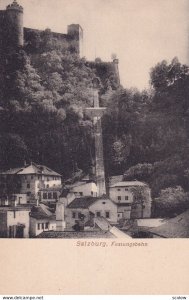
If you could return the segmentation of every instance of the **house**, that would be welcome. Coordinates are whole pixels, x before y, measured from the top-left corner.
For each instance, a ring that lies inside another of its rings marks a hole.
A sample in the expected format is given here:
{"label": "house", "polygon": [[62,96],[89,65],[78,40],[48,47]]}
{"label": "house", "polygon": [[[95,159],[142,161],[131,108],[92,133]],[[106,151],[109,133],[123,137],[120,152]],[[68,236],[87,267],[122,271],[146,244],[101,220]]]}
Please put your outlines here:
{"label": "house", "polygon": [[97,187],[96,183],[92,180],[88,179],[88,177],[86,177],[81,180],[76,182],[73,184],[66,185],[63,189],[59,197],[62,203],[64,203],[65,207],[71,203],[75,198],[84,197],[97,197]]}
{"label": "house", "polygon": [[30,215],[30,229],[29,234],[30,232],[30,237],[34,237],[38,235],[44,231],[52,231],[56,230],[56,219],[55,214],[51,212],[47,206],[43,204],[38,205],[40,206],[36,206],[32,207]]}
{"label": "house", "polygon": [[50,188],[41,188],[38,193],[39,193],[39,202],[43,202],[45,204],[49,204],[56,203],[58,200],[61,194],[62,189],[63,188],[59,186],[55,187],[54,186]]}
{"label": "house", "polygon": [[91,197],[84,197],[76,198],[66,207],[65,212],[65,216],[66,226],[67,228],[71,228],[76,224],[79,222],[83,223],[83,226],[88,223],[93,223],[93,221],[95,217],[99,217],[107,219],[110,223],[117,223],[117,207],[115,203],[111,200],[105,196],[99,197],[93,197],[89,196]]}
{"label": "house", "polygon": [[23,194],[27,195],[28,201],[30,201],[38,199],[40,195],[40,190],[46,188],[50,188],[61,187],[61,175],[47,167],[42,165],[38,165],[34,163],[32,163],[19,168],[11,169],[7,171],[0,173],[1,195],[5,194]]}
{"label": "house", "polygon": [[60,195],[59,200],[60,201],[62,202],[60,203],[64,203],[64,205],[66,208],[69,203],[70,203],[76,198],[76,194],[68,189],[69,188],[63,188],[63,189]]}
{"label": "house", "polygon": [[97,197],[97,186],[95,182],[91,180],[82,180],[70,185],[65,186],[69,189],[70,193],[74,193],[76,197],[84,197],[88,196]]}
{"label": "house", "polygon": [[29,205],[17,205],[15,201],[14,205],[5,206],[1,206],[0,209],[0,237],[3,238],[28,238],[29,236],[29,214],[31,209]]}
{"label": "house", "polygon": [[133,219],[144,218],[150,218],[151,214],[151,191],[148,185],[145,183],[138,181],[121,181],[109,186],[109,193],[110,199],[114,201],[117,205],[118,209],[117,214],[118,212],[118,220],[124,219],[128,219],[133,218]]}
{"label": "house", "polygon": [[9,206],[11,205],[12,207],[14,201],[15,202],[17,203],[14,203],[15,206],[15,204],[18,205],[24,205],[28,203],[29,202],[27,198],[27,195],[25,194],[13,194],[11,195],[1,196],[0,201],[0,206]]}

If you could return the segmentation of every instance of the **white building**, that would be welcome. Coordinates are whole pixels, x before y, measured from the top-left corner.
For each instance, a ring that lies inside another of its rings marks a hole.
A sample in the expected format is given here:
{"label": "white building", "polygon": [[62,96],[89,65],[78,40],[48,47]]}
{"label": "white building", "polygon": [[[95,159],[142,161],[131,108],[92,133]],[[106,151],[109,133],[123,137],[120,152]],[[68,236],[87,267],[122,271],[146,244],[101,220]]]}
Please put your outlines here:
{"label": "white building", "polygon": [[56,203],[59,199],[62,189],[62,187],[58,186],[59,187],[45,188],[40,189],[38,193],[39,193],[39,202],[43,202],[45,204],[49,204]]}
{"label": "white building", "polygon": [[66,228],[70,228],[82,219],[83,219],[84,223],[84,225],[89,222],[95,218],[103,218],[108,220],[109,222],[114,224],[117,223],[117,205],[111,200],[105,196],[99,197],[93,197],[89,196],[91,197],[82,197],[74,199],[66,208],[65,210],[65,214]]}
{"label": "white building", "polygon": [[23,194],[27,195],[28,199],[35,199],[39,198],[39,191],[44,188],[50,188],[61,187],[61,175],[47,167],[42,165],[38,165],[34,163],[29,164],[31,165],[22,166],[24,167],[9,170],[1,173],[0,176],[1,186],[3,183],[5,194],[8,189],[9,193],[9,185],[13,189],[12,194]]}
{"label": "white building", "polygon": [[70,188],[69,189],[70,193],[74,193],[75,195],[75,197],[84,197],[88,196],[97,197],[97,186],[95,182],[90,180],[84,181],[86,180],[82,180],[66,187]]}
{"label": "white building", "polygon": [[110,199],[117,203],[118,211],[117,210],[118,216],[118,220],[120,219],[141,218],[150,218],[151,216],[151,191],[149,187],[146,183],[135,180],[136,181],[124,181],[118,182],[114,184],[109,187],[109,193]]}
{"label": "white building", "polygon": [[28,238],[29,236],[29,219],[30,207],[21,205],[23,206],[12,206],[0,207],[0,237],[3,238]]}
{"label": "white building", "polygon": [[0,206],[8,206],[23,205],[27,204],[29,202],[27,198],[27,195],[25,194],[11,194],[13,195],[8,195],[0,198]]}
{"label": "white building", "polygon": [[75,182],[74,184],[70,184],[65,186],[60,195],[60,200],[62,204],[63,202],[66,208],[75,198],[86,197],[97,197],[97,186],[95,182],[91,180],[87,179],[83,179],[83,180]]}
{"label": "white building", "polygon": [[38,235],[44,231],[56,231],[56,219],[55,214],[50,211],[48,207],[43,204],[38,205],[40,206],[33,206],[30,215],[30,229],[29,234],[30,232],[30,237],[34,237]]}

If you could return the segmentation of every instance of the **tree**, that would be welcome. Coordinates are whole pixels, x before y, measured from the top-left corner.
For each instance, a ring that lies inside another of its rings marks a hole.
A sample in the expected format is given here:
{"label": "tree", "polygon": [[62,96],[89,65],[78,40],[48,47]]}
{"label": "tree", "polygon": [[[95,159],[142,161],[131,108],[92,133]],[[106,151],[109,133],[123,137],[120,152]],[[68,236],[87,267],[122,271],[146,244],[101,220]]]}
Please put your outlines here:
{"label": "tree", "polygon": [[10,133],[6,134],[6,133],[0,135],[0,159],[1,163],[0,167],[3,169],[16,167],[20,165],[23,165],[25,159],[28,155],[28,149],[22,137],[17,134]]}
{"label": "tree", "polygon": [[189,197],[188,193],[185,193],[183,189],[179,186],[172,188],[167,188],[163,190],[161,190],[160,196],[154,200],[154,216],[159,217],[173,217],[181,213],[186,210],[189,206]]}

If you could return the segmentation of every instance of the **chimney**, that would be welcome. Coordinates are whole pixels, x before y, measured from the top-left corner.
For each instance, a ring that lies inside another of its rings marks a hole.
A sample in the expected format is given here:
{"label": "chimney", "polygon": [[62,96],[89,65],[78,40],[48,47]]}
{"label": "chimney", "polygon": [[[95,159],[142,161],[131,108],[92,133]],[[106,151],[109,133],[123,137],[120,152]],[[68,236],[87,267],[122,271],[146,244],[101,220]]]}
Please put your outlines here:
{"label": "chimney", "polygon": [[56,231],[64,231],[66,226],[65,219],[65,208],[64,201],[63,203],[60,199],[56,204]]}
{"label": "chimney", "polygon": [[119,67],[119,60],[116,58],[114,58],[113,61],[114,68],[116,77],[117,77],[117,82],[120,86],[120,82]]}

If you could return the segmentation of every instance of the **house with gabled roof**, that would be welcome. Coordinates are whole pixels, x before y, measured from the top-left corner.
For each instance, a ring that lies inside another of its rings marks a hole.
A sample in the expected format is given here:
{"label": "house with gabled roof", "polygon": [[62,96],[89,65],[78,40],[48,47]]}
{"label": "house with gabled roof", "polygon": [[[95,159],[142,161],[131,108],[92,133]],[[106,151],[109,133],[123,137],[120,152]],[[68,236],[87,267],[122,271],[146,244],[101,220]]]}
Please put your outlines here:
{"label": "house with gabled roof", "polygon": [[[56,188],[61,187],[61,175],[49,168],[43,165],[39,165],[34,163],[30,163],[19,168],[12,169],[2,172],[0,172],[1,194],[5,194],[10,193],[10,187],[13,194],[26,194],[29,201],[39,199],[40,194],[39,191],[45,188]],[[52,198],[52,193],[51,196]]]}
{"label": "house with gabled roof", "polygon": [[132,180],[134,181],[122,181],[116,182],[113,184],[109,186],[109,193],[110,199],[111,199],[117,204],[118,210],[118,218],[119,220],[124,219],[128,219],[133,218],[131,219],[150,218],[151,216],[151,201],[152,203],[151,194],[151,190],[147,183],[142,182],[137,180]]}
{"label": "house with gabled roof", "polygon": [[39,204],[39,206],[33,206],[30,213],[30,237],[34,237],[45,231],[56,231],[56,217],[54,213],[45,205],[43,204]]}
{"label": "house with gabled roof", "polygon": [[92,226],[94,218],[103,218],[109,221],[110,224],[114,224],[117,223],[117,207],[115,203],[106,196],[104,195],[105,196],[97,197],[82,197],[76,198],[69,204],[68,205],[65,210],[65,216],[66,226],[67,228],[71,228],[76,224],[79,222],[83,224],[83,226],[91,224]]}

